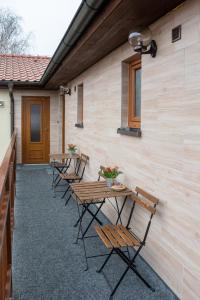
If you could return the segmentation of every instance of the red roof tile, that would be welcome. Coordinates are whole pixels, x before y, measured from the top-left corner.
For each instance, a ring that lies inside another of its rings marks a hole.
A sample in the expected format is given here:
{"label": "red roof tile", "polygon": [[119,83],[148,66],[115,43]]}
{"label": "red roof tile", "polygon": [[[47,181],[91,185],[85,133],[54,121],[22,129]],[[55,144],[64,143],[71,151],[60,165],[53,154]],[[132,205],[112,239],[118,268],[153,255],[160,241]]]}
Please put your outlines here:
{"label": "red roof tile", "polygon": [[39,81],[43,74],[51,58],[46,56],[39,56],[23,55],[1,54],[0,55],[0,80],[26,81],[35,82]]}

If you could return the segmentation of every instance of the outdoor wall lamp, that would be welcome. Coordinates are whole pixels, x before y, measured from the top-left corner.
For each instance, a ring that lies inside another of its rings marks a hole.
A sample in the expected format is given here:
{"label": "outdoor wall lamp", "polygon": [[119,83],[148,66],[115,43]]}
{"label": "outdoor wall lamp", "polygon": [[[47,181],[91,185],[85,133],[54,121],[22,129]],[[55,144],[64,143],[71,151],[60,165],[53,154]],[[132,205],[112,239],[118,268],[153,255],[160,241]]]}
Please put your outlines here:
{"label": "outdoor wall lamp", "polygon": [[4,101],[0,101],[0,108],[4,108]]}
{"label": "outdoor wall lamp", "polygon": [[60,86],[60,91],[62,95],[64,94],[71,95],[71,89],[68,87]]}
{"label": "outdoor wall lamp", "polygon": [[157,45],[155,41],[156,40],[152,40],[151,35],[151,31],[148,29],[143,32],[144,33],[135,32],[131,32],[129,35],[128,39],[129,43],[133,48],[135,52],[138,52],[142,54],[149,54],[153,57],[155,57],[157,52]]}

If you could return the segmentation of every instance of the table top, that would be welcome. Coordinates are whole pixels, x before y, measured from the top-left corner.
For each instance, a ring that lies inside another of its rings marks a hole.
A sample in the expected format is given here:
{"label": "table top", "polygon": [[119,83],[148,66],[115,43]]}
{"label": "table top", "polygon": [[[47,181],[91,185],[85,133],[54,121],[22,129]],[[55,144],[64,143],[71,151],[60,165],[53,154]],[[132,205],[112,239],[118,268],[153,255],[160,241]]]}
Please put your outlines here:
{"label": "table top", "polygon": [[128,196],[132,194],[133,192],[129,189],[127,188],[121,191],[115,191],[108,187],[105,181],[93,181],[91,182],[86,182],[74,183],[70,185],[74,193],[78,198],[81,203],[85,203],[98,202],[98,200],[103,198],[122,197]]}
{"label": "table top", "polygon": [[62,153],[56,154],[56,153],[54,154],[49,154],[50,159],[55,160],[70,159],[76,159],[81,157],[76,153],[74,154],[67,153],[64,153],[60,154]]}

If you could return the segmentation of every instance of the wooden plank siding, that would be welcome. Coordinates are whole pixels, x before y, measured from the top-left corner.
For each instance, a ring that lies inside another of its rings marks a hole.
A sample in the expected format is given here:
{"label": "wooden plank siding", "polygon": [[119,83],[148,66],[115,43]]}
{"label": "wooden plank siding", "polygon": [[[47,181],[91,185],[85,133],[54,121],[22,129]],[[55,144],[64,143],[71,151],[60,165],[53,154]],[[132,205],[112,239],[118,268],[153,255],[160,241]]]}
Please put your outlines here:
{"label": "wooden plank siding", "polygon": [[[145,259],[178,296],[183,300],[200,299],[200,288],[199,284],[200,270],[200,240],[199,236],[200,218],[200,207],[199,203],[200,195],[200,89],[199,81],[200,71],[199,55],[200,51],[200,2],[196,0],[187,1],[181,6],[163,17],[150,26],[158,47],[157,57],[153,59],[148,55],[142,56],[142,110],[141,123],[142,137],[138,138],[116,134],[121,122],[122,62],[131,57],[134,53],[128,43],[124,44],[69,83],[72,89],[72,96],[66,96],[66,143],[73,143],[90,156],[90,161],[85,173],[88,180],[95,180],[100,165],[118,165],[123,172],[121,179],[125,184],[132,188],[140,186],[160,199],[159,206],[147,241],[147,245],[142,254]],[[82,81],[84,85],[84,129],[74,127],[77,117],[77,95],[74,89]],[[182,25],[182,39],[175,43],[171,43],[171,29],[180,24]],[[110,219],[114,221],[115,213],[110,204],[106,204],[103,211]],[[138,209],[136,227],[140,232],[144,219],[142,210]],[[125,210],[123,218],[128,217],[128,206]]]}
{"label": "wooden plank siding", "polygon": [[14,133],[10,144],[1,165],[0,170],[0,300],[5,300],[9,299],[12,295],[12,236],[14,221],[14,205],[15,193],[16,171],[16,134]]}

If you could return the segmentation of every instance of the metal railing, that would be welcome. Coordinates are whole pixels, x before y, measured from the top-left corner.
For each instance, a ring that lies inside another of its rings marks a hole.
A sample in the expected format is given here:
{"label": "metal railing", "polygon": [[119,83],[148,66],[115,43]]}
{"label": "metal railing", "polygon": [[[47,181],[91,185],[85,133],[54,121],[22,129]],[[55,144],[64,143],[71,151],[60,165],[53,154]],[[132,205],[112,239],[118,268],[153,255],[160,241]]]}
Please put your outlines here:
{"label": "metal railing", "polygon": [[0,300],[6,300],[12,297],[12,237],[14,221],[14,202],[15,196],[16,174],[16,133],[14,133],[12,137],[11,141],[4,158],[0,167]]}

